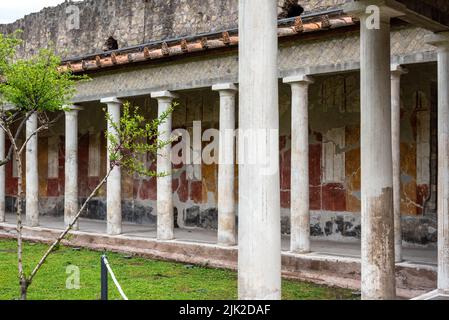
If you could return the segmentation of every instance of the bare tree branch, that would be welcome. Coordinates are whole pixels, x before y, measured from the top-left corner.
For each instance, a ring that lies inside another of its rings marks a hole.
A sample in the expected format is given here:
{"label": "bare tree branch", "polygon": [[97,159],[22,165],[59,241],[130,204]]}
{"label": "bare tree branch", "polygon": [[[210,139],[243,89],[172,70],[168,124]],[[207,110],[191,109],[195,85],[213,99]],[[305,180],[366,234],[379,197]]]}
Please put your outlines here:
{"label": "bare tree branch", "polygon": [[73,227],[78,220],[90,201],[94,197],[107,181],[113,169],[111,167],[101,182],[97,186],[87,199],[72,221],[67,227],[60,235],[57,239],[49,248],[38,263],[31,273],[27,280],[28,287],[32,282],[33,279],[37,273],[46,261],[49,256],[53,251],[61,242],[66,236]]}
{"label": "bare tree branch", "polygon": [[25,141],[19,151],[19,154],[23,154],[22,153],[26,147],[28,142],[36,135],[40,132],[46,130],[48,130],[49,126],[56,123],[62,116],[62,114],[59,114],[56,118],[40,126],[40,127],[27,137]]}

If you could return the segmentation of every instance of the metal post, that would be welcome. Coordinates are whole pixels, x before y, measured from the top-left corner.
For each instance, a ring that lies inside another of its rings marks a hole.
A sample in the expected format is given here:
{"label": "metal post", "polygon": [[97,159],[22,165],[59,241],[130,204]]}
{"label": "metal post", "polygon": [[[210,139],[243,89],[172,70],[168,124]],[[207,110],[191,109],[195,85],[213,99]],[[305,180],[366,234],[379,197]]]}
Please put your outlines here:
{"label": "metal post", "polygon": [[106,265],[104,259],[107,257],[104,255],[102,256],[101,257],[101,300],[108,300],[108,273]]}

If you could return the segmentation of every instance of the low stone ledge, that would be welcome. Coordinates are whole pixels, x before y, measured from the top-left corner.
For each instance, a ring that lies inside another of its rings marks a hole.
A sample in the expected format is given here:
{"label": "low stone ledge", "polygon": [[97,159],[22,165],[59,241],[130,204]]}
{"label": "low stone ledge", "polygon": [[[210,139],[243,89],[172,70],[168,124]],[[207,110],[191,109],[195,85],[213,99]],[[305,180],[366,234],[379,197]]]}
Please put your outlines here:
{"label": "low stone ledge", "polygon": [[[161,241],[151,238],[133,237],[124,235],[116,236],[78,231],[70,232],[70,241],[64,240],[63,244],[72,247],[81,247],[94,250],[133,254],[153,259],[178,262],[225,269],[237,270],[238,252],[237,247],[226,247],[213,244],[173,240],[169,241]],[[317,284],[359,290],[361,273],[360,260],[357,258],[316,254],[296,254],[289,252],[282,252],[282,272],[284,278],[313,282]],[[433,266],[405,262],[396,264],[397,293],[400,298],[413,298],[435,289],[437,282],[437,268]],[[23,227],[23,236],[25,240],[34,242],[51,243],[60,234],[61,230],[42,228],[35,228]],[[0,223],[0,239],[12,239],[16,237],[16,230],[14,225]]]}

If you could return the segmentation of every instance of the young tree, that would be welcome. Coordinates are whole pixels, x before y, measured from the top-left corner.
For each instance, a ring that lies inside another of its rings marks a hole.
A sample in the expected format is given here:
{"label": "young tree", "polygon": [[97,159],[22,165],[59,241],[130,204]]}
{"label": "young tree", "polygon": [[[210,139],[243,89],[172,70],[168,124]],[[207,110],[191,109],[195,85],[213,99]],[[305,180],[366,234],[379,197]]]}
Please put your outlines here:
{"label": "young tree", "polygon": [[[123,116],[118,124],[113,122],[107,113],[106,118],[118,135],[106,134],[109,142],[110,167],[105,176],[87,199],[69,225],[49,248],[31,273],[27,275],[23,267],[22,218],[24,204],[23,171],[22,156],[29,141],[39,133],[47,129],[61,118],[75,91],[76,82],[87,78],[73,75],[69,70],[63,71],[59,68],[61,61],[51,50],[45,49],[41,50],[39,54],[27,60],[15,60],[15,48],[20,42],[15,35],[11,36],[4,36],[0,34],[0,129],[4,131],[11,144],[5,159],[0,159],[0,166],[7,164],[11,160],[13,155],[17,164],[18,174],[18,183],[16,209],[18,253],[18,270],[20,285],[21,299],[26,300],[28,289],[36,275],[52,252],[57,249],[62,240],[66,237],[81,215],[89,202],[105,184],[114,167],[120,166],[129,172],[147,176],[158,176],[155,172],[147,169],[143,163],[139,162],[137,155],[156,154],[158,150],[172,141],[159,141],[157,128],[172,113],[173,107],[160,117],[148,123],[139,113],[137,107],[132,107],[128,102],[124,106]],[[24,143],[19,143],[27,121],[34,116],[38,117],[38,128],[32,132],[27,132]],[[6,108],[6,103],[13,106]]]}
{"label": "young tree", "polygon": [[[0,73],[1,77],[0,92],[2,106],[0,114],[0,127],[5,133],[11,144],[9,151],[5,159],[0,161],[0,165],[4,165],[9,162],[14,154],[18,172],[18,182],[16,207],[17,219],[18,261],[18,268],[21,287],[21,298],[26,300],[27,281],[23,266],[22,253],[22,211],[24,206],[23,171],[22,157],[30,140],[40,132],[46,130],[62,116],[62,112],[52,120],[51,113],[64,110],[64,106],[69,102],[75,91],[75,82],[81,78],[66,72],[60,72],[59,67],[61,60],[48,49],[43,49],[35,56],[27,60],[15,59],[15,48],[20,42],[14,35],[0,37]],[[28,132],[24,142],[20,144],[19,139],[23,134],[26,123],[32,117],[37,117],[39,126],[32,132]],[[4,107],[5,101],[14,107]]]}

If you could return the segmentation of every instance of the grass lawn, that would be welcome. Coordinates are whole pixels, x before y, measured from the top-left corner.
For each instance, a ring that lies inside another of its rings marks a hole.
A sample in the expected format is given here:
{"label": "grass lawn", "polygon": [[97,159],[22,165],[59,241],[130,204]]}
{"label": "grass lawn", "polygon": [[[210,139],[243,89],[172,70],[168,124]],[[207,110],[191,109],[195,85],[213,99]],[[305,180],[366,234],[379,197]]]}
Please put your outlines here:
{"label": "grass lawn", "polygon": [[[175,263],[157,261],[136,257],[129,257],[122,254],[108,253],[108,259],[120,284],[130,300],[235,300],[237,296],[237,276],[235,272],[224,270],[207,268]],[[36,277],[29,291],[28,298],[32,300],[95,300],[100,298],[100,252],[61,247],[58,251],[54,252]],[[16,241],[0,240],[0,300],[7,300],[16,299],[19,293],[17,272],[16,249]],[[293,300],[314,299],[355,299],[350,290],[331,288],[295,281],[283,281],[283,299]],[[46,249],[45,245],[30,243],[26,243],[24,251],[24,259],[27,272],[34,266]],[[66,289],[66,282],[68,275],[65,270],[69,265],[74,265],[80,268],[80,289],[76,290]],[[109,286],[109,299],[120,299],[119,295],[110,279]]]}

